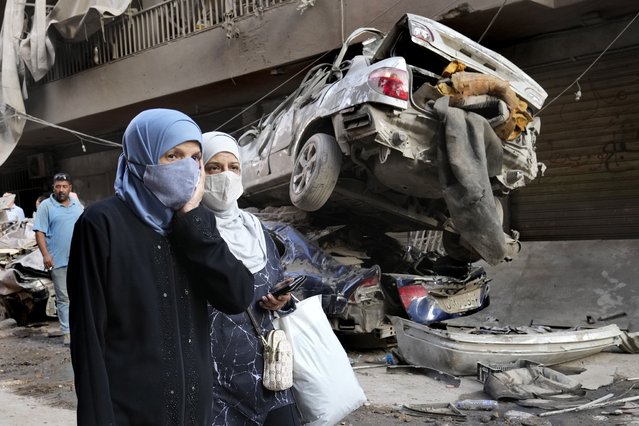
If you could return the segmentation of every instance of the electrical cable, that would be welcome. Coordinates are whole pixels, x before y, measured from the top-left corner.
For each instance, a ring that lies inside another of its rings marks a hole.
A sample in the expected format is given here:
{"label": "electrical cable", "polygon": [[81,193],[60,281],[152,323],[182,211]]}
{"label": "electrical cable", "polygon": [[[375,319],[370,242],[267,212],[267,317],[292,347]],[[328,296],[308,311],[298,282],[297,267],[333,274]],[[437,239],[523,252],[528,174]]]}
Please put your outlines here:
{"label": "electrical cable", "polygon": [[536,116],[538,116],[549,106],[565,93],[581,79],[597,62],[609,49],[634,22],[639,16],[639,11],[628,23],[621,31],[609,44],[594,60],[576,79],[561,92],[557,95],[550,101],[543,106],[537,113]]}
{"label": "electrical cable", "polygon": [[230,132],[228,133],[232,135],[232,136],[238,132],[252,126],[254,124],[259,122],[262,118],[261,116],[260,118],[256,119],[249,123],[241,127]]}
{"label": "electrical cable", "polygon": [[582,93],[581,88],[579,84],[578,79],[576,82],[578,89],[576,93],[575,91],[575,100],[578,101],[581,99]]}
{"label": "electrical cable", "polygon": [[341,24],[341,42],[344,43],[344,6],[343,1],[345,0],[340,0],[340,4]]}
{"label": "electrical cable", "polygon": [[14,108],[7,104],[6,107],[12,110],[15,116],[24,118],[30,121],[70,133],[80,138],[81,142],[83,141],[99,145],[117,147],[121,147],[121,144],[103,139],[83,133],[49,122],[26,113],[21,112],[14,109]]}
{"label": "electrical cable", "polygon": [[502,4],[498,10],[495,14],[483,33],[478,40],[478,43],[482,44],[481,43],[481,42],[488,31],[492,26],[498,16],[506,4],[508,0],[504,0]]}
{"label": "electrical cable", "polygon": [[265,99],[270,95],[289,82],[301,73],[305,71],[330,53],[330,52],[326,52],[317,58],[312,62],[305,67],[301,69],[275,88],[271,90],[257,100],[252,103],[235,115],[220,125],[214,130],[219,131],[221,128],[232,121],[236,118],[240,116],[251,108]]}
{"label": "electrical cable", "polygon": [[[399,4],[399,3],[404,0],[398,0],[392,5],[383,11],[374,18],[367,23],[364,27],[367,27],[380,17],[382,16],[392,8],[393,8]],[[453,1],[457,1],[459,0],[455,0]]]}

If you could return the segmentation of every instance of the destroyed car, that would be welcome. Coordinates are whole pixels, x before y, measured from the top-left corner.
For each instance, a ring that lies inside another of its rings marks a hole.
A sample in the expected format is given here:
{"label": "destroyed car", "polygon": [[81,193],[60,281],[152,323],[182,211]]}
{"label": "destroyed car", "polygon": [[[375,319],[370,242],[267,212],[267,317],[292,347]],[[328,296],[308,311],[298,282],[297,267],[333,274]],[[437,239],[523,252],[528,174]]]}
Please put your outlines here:
{"label": "destroyed car", "polygon": [[45,317],[55,317],[55,298],[54,285],[50,278],[33,276],[27,275],[16,269],[5,269],[0,271],[0,319],[13,318],[17,324],[22,325],[26,324],[30,319],[42,319]]}
{"label": "destroyed car", "polygon": [[[292,204],[305,211],[314,211],[332,224],[361,223],[368,217],[375,217],[375,227],[381,231],[432,229],[445,231],[444,243],[450,255],[465,261],[485,260],[493,264],[516,254],[519,249],[516,235],[506,235],[502,230],[501,197],[535,179],[539,168],[535,153],[535,142],[540,129],[540,121],[532,115],[542,107],[547,94],[538,84],[510,61],[438,22],[407,13],[387,35],[373,28],[359,28],[348,37],[333,63],[316,65],[308,71],[300,86],[256,126],[240,136],[244,202],[255,207]],[[374,36],[360,44],[355,42],[365,35]]]}
{"label": "destroyed car", "polygon": [[44,268],[40,251],[36,248],[35,237],[32,230],[32,218],[27,220],[9,225],[0,235],[0,319],[9,318],[15,319],[18,324],[22,325],[33,319],[37,320],[56,316],[54,286],[49,274]]}
{"label": "destroyed car", "polygon": [[490,304],[488,279],[483,268],[477,267],[471,269],[467,275],[461,279],[447,276],[437,275],[385,274],[382,278],[382,286],[385,290],[386,295],[387,313],[391,314],[392,306],[400,316],[425,325],[475,313],[485,308]]}
{"label": "destroyed car", "polygon": [[280,262],[286,278],[306,275],[306,280],[302,286],[293,293],[299,300],[322,294],[322,306],[335,332],[360,333],[370,333],[382,338],[390,336],[392,328],[385,316],[384,307],[384,295],[380,286],[381,270],[377,265],[367,268],[342,264],[311,241],[295,228],[285,223],[264,221],[263,223],[273,239],[280,255]]}
{"label": "destroyed car", "polygon": [[367,334],[377,339],[383,339],[394,336],[394,330],[386,315],[395,315],[424,324],[430,324],[452,318],[471,314],[489,306],[488,280],[482,267],[470,267],[465,274],[456,273],[459,277],[440,275],[433,271],[428,275],[385,273],[376,265],[365,267],[343,264],[288,223],[263,221],[264,225],[273,239],[278,249],[285,278],[306,275],[307,280],[293,293],[299,300],[322,294],[322,306],[335,332],[341,335]]}

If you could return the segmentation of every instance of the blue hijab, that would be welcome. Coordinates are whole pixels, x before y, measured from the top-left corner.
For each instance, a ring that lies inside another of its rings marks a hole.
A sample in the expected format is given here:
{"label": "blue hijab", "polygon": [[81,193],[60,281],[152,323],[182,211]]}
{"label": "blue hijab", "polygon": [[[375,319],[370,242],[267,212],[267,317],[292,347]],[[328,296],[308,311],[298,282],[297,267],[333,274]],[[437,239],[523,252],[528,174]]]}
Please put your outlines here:
{"label": "blue hijab", "polygon": [[143,179],[146,165],[158,165],[161,157],[168,151],[178,145],[187,141],[196,141],[202,144],[202,134],[200,128],[191,118],[179,111],[167,109],[150,109],[140,113],[132,120],[125,131],[123,138],[123,151],[119,159],[116,178],[114,185],[116,195],[128,205],[136,216],[158,233],[164,236],[168,234],[174,211],[166,207],[162,203],[143,183]]}

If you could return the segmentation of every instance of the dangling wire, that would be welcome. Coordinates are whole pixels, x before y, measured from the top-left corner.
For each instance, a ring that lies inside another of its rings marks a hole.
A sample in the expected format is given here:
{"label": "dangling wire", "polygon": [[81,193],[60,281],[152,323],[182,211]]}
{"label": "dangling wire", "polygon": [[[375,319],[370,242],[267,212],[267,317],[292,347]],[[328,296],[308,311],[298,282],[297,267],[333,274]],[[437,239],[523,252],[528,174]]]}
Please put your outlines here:
{"label": "dangling wire", "polygon": [[254,102],[249,105],[220,125],[214,130],[219,131],[221,128],[243,114],[245,112],[265,99],[270,95],[286,84],[300,74],[308,70],[312,66],[329,54],[329,52],[325,52],[308,65],[297,72],[278,86],[271,90]]}
{"label": "dangling wire", "polygon": [[340,5],[341,25],[341,41],[343,44],[345,39],[344,36],[344,7],[343,0],[340,0]]}
{"label": "dangling wire", "polygon": [[581,74],[569,85],[560,93],[547,103],[538,111],[536,115],[540,115],[543,111],[560,97],[573,86],[576,84],[578,85],[578,81],[594,66],[597,62],[622,35],[634,22],[639,16],[639,11],[631,20],[611,42]]}
{"label": "dangling wire", "polygon": [[506,4],[508,0],[504,0],[502,4],[498,10],[495,14],[483,33],[480,37],[478,41],[478,43],[482,43],[481,42],[488,31],[491,27],[502,10]]}
{"label": "dangling wire", "polygon": [[16,110],[12,107],[6,103],[6,108],[11,109],[14,117],[21,117],[33,122],[64,131],[68,132],[80,138],[80,139],[84,146],[84,141],[100,145],[116,147],[121,147],[122,145],[118,143],[110,141],[86,134],[61,126],[48,122],[44,120]]}
{"label": "dangling wire", "polygon": [[575,101],[579,101],[581,99],[582,93],[581,88],[579,84],[578,79],[576,82],[578,89],[575,93]]}

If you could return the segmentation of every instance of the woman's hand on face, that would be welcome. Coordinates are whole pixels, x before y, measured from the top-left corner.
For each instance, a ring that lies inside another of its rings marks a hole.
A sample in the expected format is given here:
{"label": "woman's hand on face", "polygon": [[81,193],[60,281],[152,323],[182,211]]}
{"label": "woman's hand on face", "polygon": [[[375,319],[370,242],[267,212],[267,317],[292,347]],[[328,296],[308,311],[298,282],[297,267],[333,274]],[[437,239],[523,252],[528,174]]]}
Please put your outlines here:
{"label": "woman's hand on face", "polygon": [[286,293],[277,297],[272,295],[273,294],[269,293],[262,297],[259,304],[263,309],[272,310],[279,310],[283,308],[289,301],[291,297],[291,293]]}
{"label": "woman's hand on face", "polygon": [[204,194],[204,189],[205,177],[204,166],[202,161],[200,158],[199,163],[200,176],[198,184],[191,198],[179,211],[180,214],[184,214],[190,211],[199,206]]}

